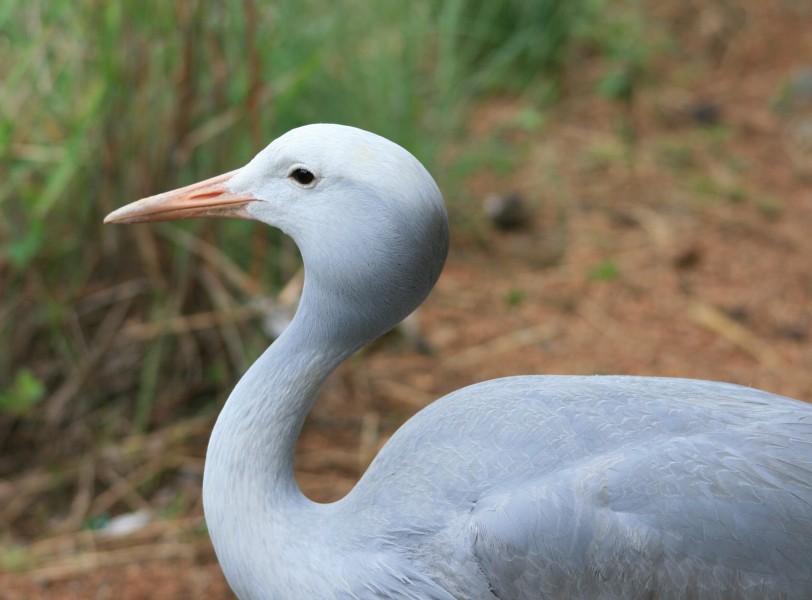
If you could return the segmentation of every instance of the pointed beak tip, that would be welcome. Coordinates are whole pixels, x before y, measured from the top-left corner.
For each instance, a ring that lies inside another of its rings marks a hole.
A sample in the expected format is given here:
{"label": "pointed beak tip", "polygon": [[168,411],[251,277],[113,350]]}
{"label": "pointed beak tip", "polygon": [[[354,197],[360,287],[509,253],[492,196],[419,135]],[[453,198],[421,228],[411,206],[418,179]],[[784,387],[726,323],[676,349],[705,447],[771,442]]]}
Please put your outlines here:
{"label": "pointed beak tip", "polygon": [[103,218],[103,224],[119,224],[126,221],[126,212],[124,209],[130,205],[126,205],[123,207],[121,207],[111,212]]}

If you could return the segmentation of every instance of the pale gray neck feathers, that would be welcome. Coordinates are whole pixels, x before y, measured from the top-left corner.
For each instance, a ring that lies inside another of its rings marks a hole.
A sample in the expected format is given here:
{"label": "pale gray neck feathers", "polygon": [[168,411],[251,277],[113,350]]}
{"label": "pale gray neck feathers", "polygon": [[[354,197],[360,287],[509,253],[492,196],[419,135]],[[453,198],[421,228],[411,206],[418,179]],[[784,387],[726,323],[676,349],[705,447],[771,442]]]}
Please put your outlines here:
{"label": "pale gray neck feathers", "polygon": [[[303,570],[300,563],[330,552],[336,541],[325,534],[330,506],[312,503],[300,492],[293,475],[293,458],[297,437],[321,385],[342,361],[365,344],[395,326],[422,302],[440,275],[448,247],[448,223],[442,198],[429,173],[405,151],[375,137],[362,137],[370,147],[368,168],[353,171],[354,178],[314,168],[322,178],[314,189],[297,190],[287,182],[264,175],[264,169],[274,174],[278,157],[274,146],[254,160],[238,184],[269,200],[252,205],[255,218],[283,229],[293,238],[301,252],[305,268],[305,283],[299,308],[291,325],[247,372],[231,394],[215,425],[207,454],[203,490],[206,519],[219,560],[232,588],[242,597],[275,597],[269,588]],[[346,128],[336,129],[336,137],[351,135]]]}

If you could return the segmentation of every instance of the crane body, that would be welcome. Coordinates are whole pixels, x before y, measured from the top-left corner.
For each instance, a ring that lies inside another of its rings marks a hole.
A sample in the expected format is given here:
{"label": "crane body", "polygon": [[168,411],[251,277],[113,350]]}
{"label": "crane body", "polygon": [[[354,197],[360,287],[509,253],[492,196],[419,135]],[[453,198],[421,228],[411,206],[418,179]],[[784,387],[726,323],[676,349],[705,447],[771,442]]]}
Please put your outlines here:
{"label": "crane body", "polygon": [[344,599],[496,600],[681,598],[714,599],[812,599],[812,405],[733,384],[681,379],[615,376],[524,376],[492,380],[455,391],[421,410],[394,434],[350,493],[334,503],[315,504],[300,492],[293,473],[294,448],[305,418],[326,378],[350,354],[394,326],[422,302],[441,272],[448,248],[447,218],[441,194],[428,172],[404,149],[374,134],[339,125],[310,125],[281,136],[241,170],[128,205],[108,216],[106,222],[137,222],[201,216],[251,218],[282,229],[296,241],[305,263],[305,282],[299,308],[291,324],[239,381],[216,422],[207,455],[203,489],[206,520],[216,552],[230,585],[241,599],[337,598]]}

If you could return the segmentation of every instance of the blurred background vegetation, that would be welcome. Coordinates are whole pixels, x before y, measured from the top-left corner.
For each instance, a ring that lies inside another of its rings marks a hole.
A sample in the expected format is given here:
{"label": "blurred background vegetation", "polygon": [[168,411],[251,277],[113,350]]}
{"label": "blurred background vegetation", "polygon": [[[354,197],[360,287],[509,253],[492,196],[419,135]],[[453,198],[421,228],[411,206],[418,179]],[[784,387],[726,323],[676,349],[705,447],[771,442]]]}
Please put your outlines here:
{"label": "blurred background vegetation", "polygon": [[[443,164],[473,106],[494,93],[533,94],[539,114],[524,115],[531,127],[544,107],[557,99],[563,69],[578,52],[602,53],[608,58],[605,85],[624,95],[627,75],[647,58],[629,28],[640,27],[634,3],[604,0],[480,2],[418,0],[414,2],[258,2],[254,0],[151,2],[8,0],[0,10],[0,157],[0,348],[0,449],[16,437],[47,441],[65,423],[104,423],[114,436],[121,427],[143,430],[194,398],[219,398],[268,338],[259,330],[219,335],[206,330],[194,339],[145,330],[133,346],[108,353],[126,316],[165,324],[181,313],[233,309],[247,294],[277,290],[297,269],[295,252],[277,233],[245,223],[196,223],[130,230],[100,226],[104,214],[127,202],[241,166],[276,135],[307,122],[340,122],[375,131],[407,147],[445,181],[471,170],[471,160],[457,154]],[[189,381],[203,381],[205,389],[188,390]],[[168,384],[165,373],[177,373],[178,385]],[[58,456],[62,444],[50,446]]]}

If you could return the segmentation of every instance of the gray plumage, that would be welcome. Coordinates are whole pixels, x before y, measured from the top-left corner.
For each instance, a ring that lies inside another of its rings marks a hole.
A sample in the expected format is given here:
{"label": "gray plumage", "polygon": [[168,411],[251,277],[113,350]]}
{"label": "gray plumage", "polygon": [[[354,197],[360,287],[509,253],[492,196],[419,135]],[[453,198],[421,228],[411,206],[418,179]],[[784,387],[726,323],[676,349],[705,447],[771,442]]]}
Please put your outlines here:
{"label": "gray plumage", "polygon": [[[393,436],[349,495],[333,504],[317,504],[302,496],[292,474],[294,446],[306,415],[322,383],[344,358],[401,320],[423,300],[438,277],[446,255],[448,235],[443,198],[429,174],[407,151],[373,134],[337,125],[312,125],[283,135],[227,181],[228,194],[251,199],[244,215],[283,229],[297,241],[307,272],[300,307],[291,325],[248,371],[227,402],[213,431],[204,476],[204,506],[211,539],[230,585],[241,599],[358,598],[461,600],[696,598],[812,598],[812,406],[791,399],[730,384],[663,378],[528,376],[493,380],[456,391],[420,411]],[[297,183],[294,169],[311,171],[314,182]]]}

